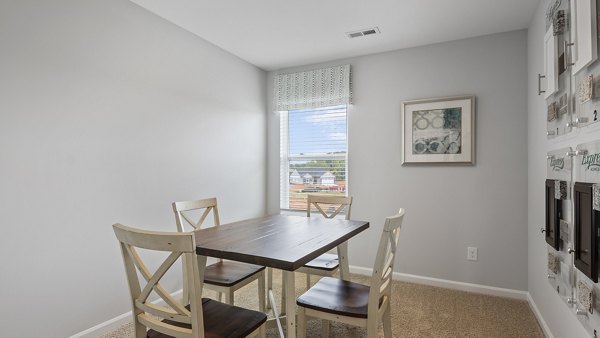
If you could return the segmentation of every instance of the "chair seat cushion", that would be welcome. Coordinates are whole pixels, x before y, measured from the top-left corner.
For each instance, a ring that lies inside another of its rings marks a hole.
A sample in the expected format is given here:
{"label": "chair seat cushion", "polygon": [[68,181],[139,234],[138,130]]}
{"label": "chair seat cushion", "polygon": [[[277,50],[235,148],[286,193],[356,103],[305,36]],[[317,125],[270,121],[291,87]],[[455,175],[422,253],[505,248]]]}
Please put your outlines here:
{"label": "chair seat cushion", "polygon": [[[246,337],[266,321],[267,315],[258,311],[250,310],[226,304],[207,298],[203,298],[202,301],[205,337]],[[147,333],[147,338],[164,338],[171,337],[150,329]],[[185,324],[168,320],[164,320],[165,323],[181,327],[191,328],[191,324]]]}
{"label": "chair seat cushion", "polygon": [[315,269],[331,271],[336,270],[339,266],[339,260],[337,255],[333,254],[326,253],[322,255],[304,265],[304,267]]}
{"label": "chair seat cushion", "polygon": [[225,261],[215,263],[206,267],[205,271],[204,282],[208,284],[230,287],[248,278],[265,269],[265,267],[261,266],[225,260]]}
{"label": "chair seat cushion", "polygon": [[368,301],[370,287],[349,281],[346,281],[330,277],[323,277],[315,285],[297,299],[297,304],[303,307],[329,313],[359,318],[367,318]]}

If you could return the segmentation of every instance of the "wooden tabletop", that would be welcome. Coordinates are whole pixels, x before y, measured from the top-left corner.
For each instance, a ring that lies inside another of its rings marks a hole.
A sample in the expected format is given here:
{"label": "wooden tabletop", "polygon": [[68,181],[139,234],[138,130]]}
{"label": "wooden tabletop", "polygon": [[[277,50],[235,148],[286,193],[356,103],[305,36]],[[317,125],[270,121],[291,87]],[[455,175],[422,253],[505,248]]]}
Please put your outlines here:
{"label": "wooden tabletop", "polygon": [[369,227],[369,222],[338,219],[327,219],[320,217],[312,217],[281,215],[273,215],[264,217],[242,221],[196,231],[196,251],[198,255],[227,259],[285,270],[294,271],[313,259],[351,238]]}

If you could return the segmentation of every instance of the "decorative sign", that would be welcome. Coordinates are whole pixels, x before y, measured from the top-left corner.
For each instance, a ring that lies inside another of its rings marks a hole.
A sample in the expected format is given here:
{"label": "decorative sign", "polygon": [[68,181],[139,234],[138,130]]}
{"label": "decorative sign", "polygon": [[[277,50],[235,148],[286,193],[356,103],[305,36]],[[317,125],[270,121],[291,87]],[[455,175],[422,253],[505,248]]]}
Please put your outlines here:
{"label": "decorative sign", "polygon": [[577,181],[591,183],[600,183],[600,141],[593,142],[577,145],[576,150],[575,165],[575,169],[577,173]]}
{"label": "decorative sign", "polygon": [[[568,154],[571,152],[571,148],[567,147],[553,151],[547,152],[547,178],[556,180],[561,181],[570,182],[571,180],[572,162],[571,158]],[[565,186],[566,187],[558,187],[562,189],[566,189],[569,187]]]}

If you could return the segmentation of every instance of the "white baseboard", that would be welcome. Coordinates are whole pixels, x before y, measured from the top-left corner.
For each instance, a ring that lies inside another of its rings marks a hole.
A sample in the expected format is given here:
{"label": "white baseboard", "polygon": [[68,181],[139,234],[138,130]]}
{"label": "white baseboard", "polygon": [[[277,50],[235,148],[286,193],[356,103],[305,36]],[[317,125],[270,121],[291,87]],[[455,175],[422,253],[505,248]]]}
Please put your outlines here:
{"label": "white baseboard", "polygon": [[527,293],[527,298],[528,302],[542,329],[546,338],[554,338],[553,334],[551,332],[549,327],[542,316],[541,313],[538,308],[533,299],[529,293]]}
{"label": "white baseboard", "polygon": [[[120,327],[126,324],[132,320],[132,312],[130,311],[116,317],[85,330],[75,334],[68,338],[96,338],[104,334],[114,331]],[[176,298],[180,296],[183,292],[180,288],[180,290],[173,292],[171,295]],[[157,300],[152,302],[152,303],[161,305],[165,306],[166,305],[162,299]]]}
{"label": "white baseboard", "polygon": [[132,312],[130,311],[114,318],[99,324],[93,327],[83,331],[75,334],[68,338],[96,338],[104,334],[114,331],[123,325],[127,323],[132,320]]}
{"label": "white baseboard", "polygon": [[[530,307],[542,329],[546,338],[554,338],[553,334],[541,314],[529,292],[495,287],[477,284],[467,283],[408,274],[394,272],[392,278],[395,280],[438,287],[483,294],[510,298],[522,300],[527,300]],[[350,272],[362,275],[369,276],[372,274],[372,269],[355,266],[350,266]]]}
{"label": "white baseboard", "polygon": [[[549,328],[540,313],[535,303],[527,291],[523,291],[469,283],[460,282],[442,279],[428,277],[409,274],[394,272],[393,279],[401,281],[438,287],[457,290],[522,300],[527,300],[543,330],[546,337],[553,338]],[[95,338],[101,335],[114,331],[131,320],[132,312],[130,311],[86,330],[73,335],[69,338]],[[355,266],[350,266],[350,272],[362,275],[370,276],[373,269]],[[171,295],[176,296],[181,294],[183,290],[178,290]]]}
{"label": "white baseboard", "polygon": [[[392,278],[395,280],[444,288],[483,294],[522,300],[528,300],[528,292],[524,291],[496,287],[477,284],[467,283],[448,280],[409,274],[394,272]],[[355,266],[350,266],[350,272],[362,275],[370,276],[373,269]]]}

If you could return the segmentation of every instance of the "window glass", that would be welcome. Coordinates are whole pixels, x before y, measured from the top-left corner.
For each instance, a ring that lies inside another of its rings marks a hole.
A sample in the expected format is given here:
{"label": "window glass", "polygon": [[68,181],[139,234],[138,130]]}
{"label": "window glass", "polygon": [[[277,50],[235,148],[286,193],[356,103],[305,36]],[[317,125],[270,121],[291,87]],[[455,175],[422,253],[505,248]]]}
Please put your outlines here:
{"label": "window glass", "polygon": [[346,105],[339,106],[311,109],[295,110],[281,113],[281,126],[280,205],[282,209],[301,210],[306,210],[306,194],[325,194],[346,196],[348,171],[347,170],[347,122]]}

